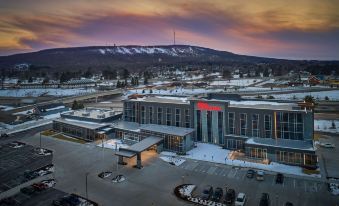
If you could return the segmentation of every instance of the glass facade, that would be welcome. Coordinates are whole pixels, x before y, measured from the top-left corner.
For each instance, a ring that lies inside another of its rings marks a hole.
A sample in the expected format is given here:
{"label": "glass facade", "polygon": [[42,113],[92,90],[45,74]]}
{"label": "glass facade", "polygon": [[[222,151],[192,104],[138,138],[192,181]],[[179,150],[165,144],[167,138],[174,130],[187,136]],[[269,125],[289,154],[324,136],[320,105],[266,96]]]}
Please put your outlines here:
{"label": "glass facade", "polygon": [[166,125],[170,126],[172,123],[171,119],[172,117],[171,118],[172,113],[171,108],[166,108]]}
{"label": "glass facade", "polygon": [[152,124],[153,124],[153,107],[151,107],[153,106],[149,107],[149,123]]}
{"label": "glass facade", "polygon": [[303,140],[303,121],[302,114],[300,113],[279,112],[278,112],[277,115],[277,134],[278,138],[287,139],[299,140]]}
{"label": "glass facade", "polygon": [[240,116],[240,135],[242,136],[246,136],[247,132],[247,114],[245,113],[241,113]]}
{"label": "glass facade", "polygon": [[202,127],[201,116],[201,112],[200,110],[196,110],[197,120],[197,132],[196,130],[197,134],[197,141],[202,141]]}
{"label": "glass facade", "polygon": [[276,158],[278,162],[301,165],[303,162],[302,155],[303,157],[302,153],[289,152],[285,151],[276,151]]}
{"label": "glass facade", "polygon": [[271,138],[272,136],[272,116],[270,115],[264,115],[264,138]]}
{"label": "glass facade", "polygon": [[207,132],[208,142],[213,143],[212,132],[212,111],[207,111]]}
{"label": "glass facade", "polygon": [[224,144],[223,131],[223,112],[218,112],[218,130],[219,144]]}
{"label": "glass facade", "polygon": [[228,115],[228,122],[229,134],[235,134],[235,113],[231,112],[229,112]]}
{"label": "glass facade", "polygon": [[157,124],[162,125],[162,123],[163,111],[161,110],[164,110],[160,107],[158,107],[157,112]]}
{"label": "glass facade", "polygon": [[190,110],[189,109],[185,109],[185,126],[186,128],[190,128],[191,127],[190,122],[191,121],[190,118]]}
{"label": "glass facade", "polygon": [[255,137],[259,137],[259,114],[252,114],[252,136]]}
{"label": "glass facade", "polygon": [[180,127],[180,122],[181,110],[178,108],[176,108],[175,111],[175,126]]}
{"label": "glass facade", "polygon": [[254,148],[248,147],[248,152],[249,152],[248,156],[252,158],[263,159],[267,159],[267,149],[258,148]]}
{"label": "glass facade", "polygon": [[141,106],[141,124],[146,124],[146,115],[145,106]]}

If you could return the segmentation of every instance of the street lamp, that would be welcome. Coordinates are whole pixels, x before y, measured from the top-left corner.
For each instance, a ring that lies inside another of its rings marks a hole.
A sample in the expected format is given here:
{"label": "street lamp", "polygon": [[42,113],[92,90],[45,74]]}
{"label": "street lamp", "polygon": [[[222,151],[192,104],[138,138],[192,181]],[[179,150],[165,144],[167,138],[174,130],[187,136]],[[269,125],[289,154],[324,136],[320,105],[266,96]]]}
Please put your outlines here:
{"label": "street lamp", "polygon": [[86,177],[85,181],[86,185],[85,183],[86,187],[86,189],[85,187],[86,191],[86,199],[88,199],[88,178],[89,172],[86,172],[85,175]]}

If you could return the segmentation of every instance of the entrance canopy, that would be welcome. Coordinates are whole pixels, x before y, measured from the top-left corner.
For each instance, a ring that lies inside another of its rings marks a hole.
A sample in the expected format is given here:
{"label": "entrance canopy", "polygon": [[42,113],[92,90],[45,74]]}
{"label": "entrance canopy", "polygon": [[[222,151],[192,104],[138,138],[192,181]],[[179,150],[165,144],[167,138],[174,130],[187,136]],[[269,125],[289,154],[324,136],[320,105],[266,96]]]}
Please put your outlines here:
{"label": "entrance canopy", "polygon": [[116,154],[117,156],[121,156],[125,157],[130,158],[146,150],[156,144],[157,144],[163,140],[162,138],[158,137],[150,136],[135,144],[127,148],[120,148],[118,152]]}

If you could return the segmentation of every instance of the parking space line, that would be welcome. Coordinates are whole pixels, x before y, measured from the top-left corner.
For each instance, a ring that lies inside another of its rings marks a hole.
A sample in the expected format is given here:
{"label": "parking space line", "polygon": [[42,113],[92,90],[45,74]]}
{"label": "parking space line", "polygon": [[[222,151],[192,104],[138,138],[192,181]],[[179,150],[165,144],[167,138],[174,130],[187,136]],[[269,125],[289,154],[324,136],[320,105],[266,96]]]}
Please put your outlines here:
{"label": "parking space line", "polygon": [[293,178],[294,188],[296,188],[296,180],[294,179]]}
{"label": "parking space line", "polygon": [[275,183],[275,179],[273,177],[272,183],[272,187]]}
{"label": "parking space line", "polygon": [[307,188],[305,180],[304,182],[304,186],[305,192],[307,192]]}

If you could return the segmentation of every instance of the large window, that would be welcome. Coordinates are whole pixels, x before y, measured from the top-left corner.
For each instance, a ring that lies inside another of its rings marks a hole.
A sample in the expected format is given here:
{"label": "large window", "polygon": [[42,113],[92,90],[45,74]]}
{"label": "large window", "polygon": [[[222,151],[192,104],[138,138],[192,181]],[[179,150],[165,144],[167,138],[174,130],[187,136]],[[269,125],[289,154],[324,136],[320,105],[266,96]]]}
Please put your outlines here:
{"label": "large window", "polygon": [[265,115],[264,118],[264,137],[267,138],[271,138],[272,136],[272,116],[270,115]]}
{"label": "large window", "polygon": [[249,155],[251,158],[266,159],[267,159],[267,151],[266,149],[258,148],[253,148],[249,147],[248,149],[249,151]]}
{"label": "large window", "polygon": [[151,105],[149,108],[149,123],[152,124],[153,124],[153,108]]}
{"label": "large window", "polygon": [[229,134],[235,134],[235,113],[231,112],[233,113],[229,112],[228,115],[228,122]]}
{"label": "large window", "polygon": [[290,164],[294,164],[301,165],[303,163],[302,154],[302,153],[289,152],[283,151],[276,151],[276,158],[278,162],[281,162]]}
{"label": "large window", "polygon": [[172,122],[171,119],[172,117],[171,116],[172,112],[171,114],[171,108],[166,108],[166,125],[171,126]]}
{"label": "large window", "polygon": [[208,142],[213,143],[212,132],[212,111],[207,111],[207,128]]}
{"label": "large window", "polygon": [[160,107],[158,107],[157,112],[157,124],[161,125],[162,123],[163,109]]}
{"label": "large window", "polygon": [[197,118],[197,141],[202,141],[202,128],[201,115],[201,111],[199,110],[196,111],[197,115],[196,114]]}
{"label": "large window", "polygon": [[246,136],[247,132],[247,114],[243,113],[241,113],[240,116],[240,135],[242,136]]}
{"label": "large window", "polygon": [[141,106],[141,124],[145,124],[146,122],[146,115],[145,106]]}
{"label": "large window", "polygon": [[175,126],[180,127],[180,122],[181,110],[178,108],[176,108],[175,111]]}
{"label": "large window", "polygon": [[303,114],[299,113],[277,112],[277,132],[278,138],[288,139],[301,140],[303,139],[303,120],[302,115]]}
{"label": "large window", "polygon": [[252,136],[255,137],[259,137],[259,114],[252,114]]}
{"label": "large window", "polygon": [[223,112],[218,112],[218,130],[219,144],[224,144],[223,131]]}
{"label": "large window", "polygon": [[185,126],[186,128],[190,128],[190,110],[189,109],[185,109]]}

